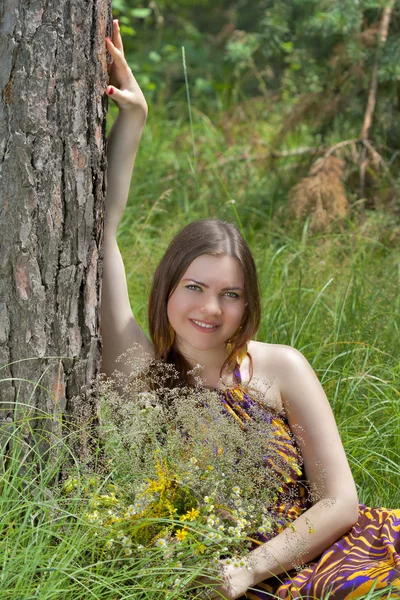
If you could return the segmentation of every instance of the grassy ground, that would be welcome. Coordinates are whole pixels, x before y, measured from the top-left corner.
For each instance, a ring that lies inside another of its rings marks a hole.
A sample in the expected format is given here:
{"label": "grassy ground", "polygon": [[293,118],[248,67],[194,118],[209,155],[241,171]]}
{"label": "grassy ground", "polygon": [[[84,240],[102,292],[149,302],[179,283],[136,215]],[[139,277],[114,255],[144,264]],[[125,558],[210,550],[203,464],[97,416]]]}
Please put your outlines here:
{"label": "grassy ground", "polygon": [[[257,340],[292,345],[304,353],[318,374],[332,405],[363,503],[400,507],[400,416],[399,389],[400,264],[399,259],[400,230],[394,219],[384,213],[368,212],[361,218],[354,208],[349,219],[323,234],[311,235],[306,223],[293,222],[286,215],[287,192],[293,183],[289,159],[273,165],[259,157],[273,140],[277,117],[266,118],[263,107],[253,105],[244,107],[246,119],[220,113],[212,119],[203,114],[193,114],[193,136],[187,119],[167,121],[150,114],[139,153],[127,209],[120,228],[119,242],[125,263],[132,307],[137,318],[146,330],[147,297],[153,272],[174,233],[191,220],[210,216],[225,219],[237,224],[252,248],[258,268],[262,292],[262,320]],[[306,145],[311,142],[306,132],[303,137],[289,140],[292,144]],[[251,160],[241,160],[247,152]],[[254,123],[265,115],[265,121]]]}
{"label": "grassy ground", "polygon": [[[261,281],[263,317],[257,340],[291,345],[302,351],[316,370],[333,408],[357,485],[360,501],[373,506],[400,507],[400,454],[399,351],[400,297],[399,226],[386,215],[368,211],[362,218],[354,210],[350,218],[323,234],[311,235],[306,223],[289,221],[286,210],[287,192],[297,179],[293,174],[293,159],[272,162],[264,157],[280,122],[277,115],[268,115],[264,107],[252,102],[243,107],[244,115],[222,113],[210,116],[193,111],[193,134],[188,121],[187,105],[177,103],[164,108],[161,115],[151,111],[139,153],[127,209],[119,230],[119,241],[126,267],[131,303],[136,316],[146,330],[146,308],[151,276],[172,235],[191,220],[212,216],[236,222],[253,250]],[[80,481],[72,495],[55,495],[49,492],[58,462],[42,467],[39,456],[21,472],[19,457],[19,431],[14,431],[13,457],[2,466],[1,487],[0,595],[3,600],[116,599],[139,597],[153,599],[162,597],[155,582],[172,574],[152,571],[150,557],[143,556],[140,564],[133,564],[128,558],[113,559],[95,552],[97,529],[84,518],[91,495],[77,464],[73,476]],[[288,140],[293,146],[315,143],[306,130]],[[148,575],[140,582],[133,575],[139,567]],[[61,462],[65,459],[60,446],[58,456]],[[379,598],[379,592],[366,597]]]}

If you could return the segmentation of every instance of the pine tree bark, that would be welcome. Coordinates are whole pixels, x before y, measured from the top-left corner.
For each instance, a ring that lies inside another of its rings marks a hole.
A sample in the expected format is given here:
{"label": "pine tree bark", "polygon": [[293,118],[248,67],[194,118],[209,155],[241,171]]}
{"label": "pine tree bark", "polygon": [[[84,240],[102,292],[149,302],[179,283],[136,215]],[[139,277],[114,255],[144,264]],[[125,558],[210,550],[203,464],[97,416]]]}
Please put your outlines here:
{"label": "pine tree bark", "polygon": [[[3,438],[20,408],[30,406],[35,419],[44,413],[53,417],[45,421],[52,437],[61,435],[61,415],[96,417],[96,399],[82,389],[100,370],[99,312],[103,210],[105,190],[105,133],[107,62],[104,40],[108,22],[111,28],[111,0],[60,0],[56,3],[40,0],[26,3],[21,0],[4,0],[0,5],[0,240],[0,417]],[[32,442],[29,430],[26,434],[27,445]]]}

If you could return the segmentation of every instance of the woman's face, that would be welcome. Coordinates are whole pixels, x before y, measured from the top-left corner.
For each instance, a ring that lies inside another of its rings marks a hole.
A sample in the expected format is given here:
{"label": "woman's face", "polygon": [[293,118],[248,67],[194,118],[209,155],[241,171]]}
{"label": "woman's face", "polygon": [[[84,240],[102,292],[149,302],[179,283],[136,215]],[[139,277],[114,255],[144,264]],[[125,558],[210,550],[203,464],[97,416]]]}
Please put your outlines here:
{"label": "woman's face", "polygon": [[175,339],[179,350],[188,352],[210,350],[219,348],[229,340],[240,326],[245,309],[246,301],[244,293],[244,277],[240,263],[237,259],[227,256],[200,255],[192,262],[182,277],[176,288],[168,300],[167,313],[169,321],[176,334]]}

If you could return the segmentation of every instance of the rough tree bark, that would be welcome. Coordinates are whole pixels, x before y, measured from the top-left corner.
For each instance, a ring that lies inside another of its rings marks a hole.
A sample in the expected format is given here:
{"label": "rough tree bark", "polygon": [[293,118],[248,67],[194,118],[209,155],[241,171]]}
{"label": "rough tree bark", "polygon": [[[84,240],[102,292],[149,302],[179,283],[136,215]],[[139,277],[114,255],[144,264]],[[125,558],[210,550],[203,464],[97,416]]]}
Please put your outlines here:
{"label": "rough tree bark", "polygon": [[81,395],[81,388],[98,373],[100,362],[100,343],[98,314],[104,193],[105,189],[105,130],[107,69],[104,39],[111,21],[111,0],[34,0],[3,0],[0,4],[0,237],[0,367],[0,415],[3,437],[15,416],[16,400],[19,406],[30,405],[36,416],[42,411],[53,416],[48,427],[55,436],[60,435],[60,414],[77,416],[83,403],[86,415],[96,417],[96,402],[88,393]]}

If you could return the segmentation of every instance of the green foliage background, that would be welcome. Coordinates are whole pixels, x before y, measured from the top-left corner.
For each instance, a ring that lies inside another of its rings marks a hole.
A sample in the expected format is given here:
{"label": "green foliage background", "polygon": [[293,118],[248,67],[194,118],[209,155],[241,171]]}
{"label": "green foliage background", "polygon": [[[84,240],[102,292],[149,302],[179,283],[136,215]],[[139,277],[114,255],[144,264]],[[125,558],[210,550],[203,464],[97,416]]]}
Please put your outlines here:
{"label": "green foliage background", "polygon": [[[132,308],[143,328],[147,330],[147,300],[152,275],[171,237],[190,220],[211,216],[229,220],[238,225],[254,252],[262,289],[263,315],[258,340],[294,345],[304,353],[317,372],[332,403],[362,501],[377,505],[400,506],[399,366],[399,324],[400,242],[398,186],[399,146],[400,7],[395,3],[387,42],[379,51],[376,34],[385,2],[368,0],[306,0],[246,2],[201,1],[197,3],[167,0],[139,7],[124,0],[113,1],[114,17],[120,19],[128,61],[148,100],[150,111],[136,163],[129,200],[117,237],[125,263]],[[387,171],[368,166],[364,195],[360,195],[359,163],[346,154],[345,187],[350,206],[349,217],[316,234],[310,234],[309,219],[292,219],[288,212],[288,193],[304,177],[315,158],[314,153],[289,154],[299,148],[326,149],[339,142],[361,135],[373,64],[378,53],[380,67],[376,108],[369,138],[386,163]],[[116,114],[115,107],[110,107],[109,127]],[[187,85],[181,48],[185,50]]]}
{"label": "green foliage background", "polygon": [[[138,3],[131,0],[113,0],[114,19],[119,17],[127,59],[146,96],[150,111],[135,167],[127,206],[117,236],[125,264],[131,303],[136,319],[147,330],[147,299],[153,273],[172,236],[189,221],[210,216],[235,222],[252,248],[258,268],[262,292],[262,320],[258,340],[293,345],[305,354],[319,377],[331,403],[355,480],[360,501],[370,506],[400,507],[400,397],[399,385],[400,269],[399,141],[400,134],[400,6],[395,1],[387,42],[379,49],[377,31],[386,0],[161,0]],[[72,463],[70,437],[52,442],[49,453],[54,459],[44,463],[40,448],[31,447],[27,463],[24,436],[32,424],[16,422],[10,433],[10,451],[0,465],[1,598],[15,600],[160,598],[159,581],[173,588],[176,572],[155,570],[148,548],[140,559],[115,559],[104,551],[101,561],[96,553],[97,526],[84,518],[96,497],[115,485],[123,486],[113,465],[122,457],[112,456],[109,478],[90,481],[77,460],[70,474],[77,488],[68,496],[58,493],[53,484],[64,462]],[[287,208],[291,189],[306,176],[315,158],[335,144],[361,136],[374,62],[379,59],[377,102],[368,139],[382,158],[380,165],[370,160],[366,166],[365,185],[360,187],[360,165],[365,158],[358,145],[348,146],[341,156],[345,162],[343,177],[350,210],[348,216],[315,233],[310,230],[310,216],[295,219]],[[110,102],[108,131],[117,115],[116,107]],[[191,569],[182,574],[188,581],[199,573]],[[379,598],[383,592],[370,592],[365,599]],[[178,590],[167,597],[182,598]],[[133,575],[147,572],[140,580]]]}

